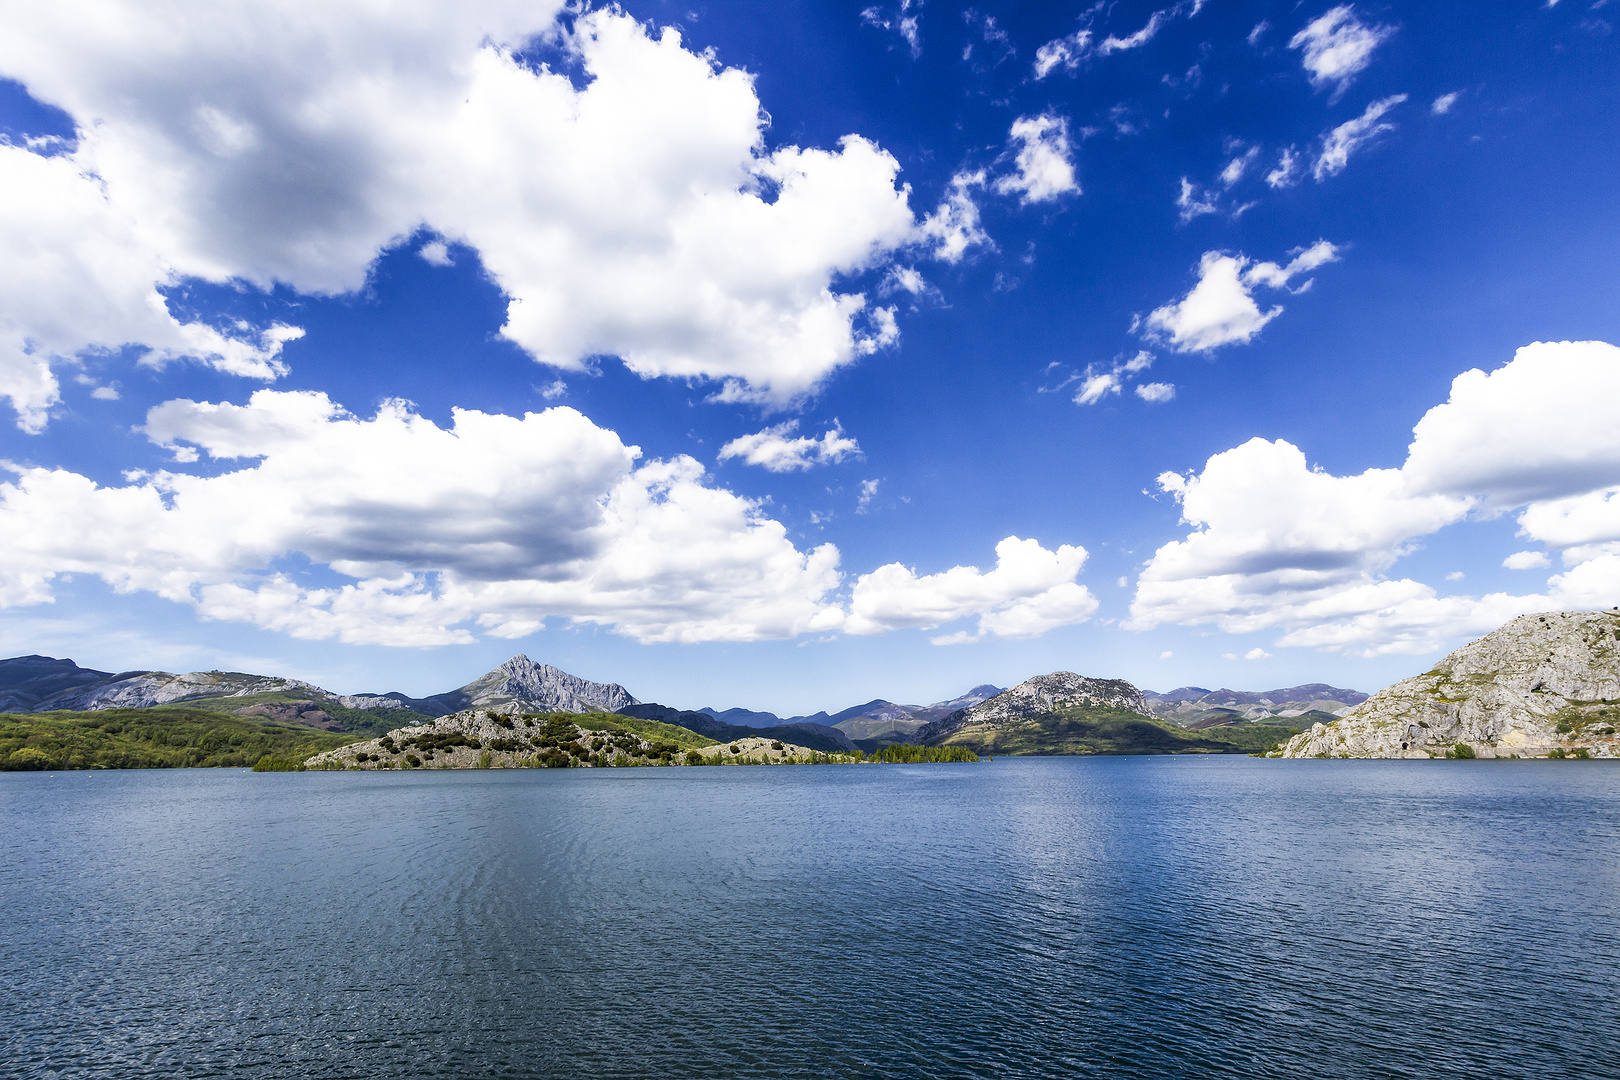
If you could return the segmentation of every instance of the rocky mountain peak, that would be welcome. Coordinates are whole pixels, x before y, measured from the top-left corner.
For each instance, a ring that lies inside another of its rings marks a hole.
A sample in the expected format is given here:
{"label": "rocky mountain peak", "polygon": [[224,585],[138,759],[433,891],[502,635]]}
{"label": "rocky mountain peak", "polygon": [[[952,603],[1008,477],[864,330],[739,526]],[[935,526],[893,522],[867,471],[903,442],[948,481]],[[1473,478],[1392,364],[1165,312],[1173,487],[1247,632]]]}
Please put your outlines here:
{"label": "rocky mountain peak", "polygon": [[443,698],[454,698],[459,708],[495,708],[510,711],[563,711],[570,712],[613,711],[639,703],[626,689],[617,683],[605,684],[582,679],[549,665],[536,663],[525,655],[518,654],[483,676]]}

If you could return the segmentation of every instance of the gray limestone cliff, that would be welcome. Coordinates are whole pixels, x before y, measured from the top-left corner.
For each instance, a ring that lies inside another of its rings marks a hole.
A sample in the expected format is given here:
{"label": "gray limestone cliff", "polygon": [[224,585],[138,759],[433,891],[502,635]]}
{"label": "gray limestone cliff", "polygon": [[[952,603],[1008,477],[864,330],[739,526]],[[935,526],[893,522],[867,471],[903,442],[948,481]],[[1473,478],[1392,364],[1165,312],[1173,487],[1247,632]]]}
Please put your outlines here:
{"label": "gray limestone cliff", "polygon": [[62,691],[33,704],[32,710],[98,710],[114,708],[141,708],[218,697],[244,697],[261,694],[293,694],[303,696],[328,696],[320,688],[301,680],[216,671],[175,674],[158,671],[122,673],[91,684]]}
{"label": "gray limestone cliff", "polygon": [[549,665],[539,664],[520,653],[485,675],[455,691],[429,699],[447,713],[470,709],[491,709],[503,712],[612,712],[639,703],[622,685],[597,683],[582,679]]}
{"label": "gray limestone cliff", "polygon": [[1334,723],[1320,723],[1288,741],[1274,756],[1297,758],[1561,757],[1565,756],[1620,757],[1620,609],[1597,612],[1558,612],[1520,616],[1488,635],[1451,653],[1426,673],[1402,681],[1378,693]]}

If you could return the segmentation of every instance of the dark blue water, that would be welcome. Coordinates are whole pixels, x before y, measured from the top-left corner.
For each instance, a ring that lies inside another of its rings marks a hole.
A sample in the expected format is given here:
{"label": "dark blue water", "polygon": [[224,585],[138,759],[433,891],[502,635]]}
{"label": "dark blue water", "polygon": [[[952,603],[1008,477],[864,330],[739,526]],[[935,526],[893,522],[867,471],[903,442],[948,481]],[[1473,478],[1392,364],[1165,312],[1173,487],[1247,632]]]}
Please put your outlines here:
{"label": "dark blue water", "polygon": [[1620,1074],[1620,771],[1597,762],[1266,762],[1243,758],[1003,759],[978,765],[292,774],[196,771],[0,775],[5,848],[0,873],[0,1071],[15,1076],[452,1077],[1614,1077]]}

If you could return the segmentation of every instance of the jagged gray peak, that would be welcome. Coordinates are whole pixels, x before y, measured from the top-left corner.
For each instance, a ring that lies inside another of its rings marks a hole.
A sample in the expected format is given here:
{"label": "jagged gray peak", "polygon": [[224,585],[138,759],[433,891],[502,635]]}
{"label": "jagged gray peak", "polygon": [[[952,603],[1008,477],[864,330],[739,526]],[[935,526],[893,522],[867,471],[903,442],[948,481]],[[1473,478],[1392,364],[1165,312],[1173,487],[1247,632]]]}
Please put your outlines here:
{"label": "jagged gray peak", "polygon": [[977,704],[925,725],[915,735],[920,742],[938,738],[967,724],[998,726],[1020,722],[1065,708],[1085,707],[1123,709],[1149,716],[1148,704],[1142,692],[1128,681],[1089,678],[1070,672],[1060,671],[1026,680]]}
{"label": "jagged gray peak", "polygon": [[122,673],[88,686],[75,688],[52,695],[33,707],[39,711],[56,710],[99,710],[113,708],[140,708],[214,697],[239,697],[259,694],[284,693],[326,698],[332,696],[320,688],[300,680],[232,672],[209,671],[176,674],[158,671]]}
{"label": "jagged gray peak", "polygon": [[555,711],[581,713],[597,711],[611,712],[640,703],[617,683],[602,684],[582,679],[549,665],[539,664],[520,653],[485,675],[453,692],[433,699],[456,706],[446,712],[467,709],[495,709],[503,712],[526,711]]}
{"label": "jagged gray peak", "polygon": [[1318,724],[1287,742],[1277,757],[1426,758],[1444,756],[1462,742],[1478,757],[1541,757],[1580,750],[1597,757],[1620,757],[1620,742],[1614,737],[1620,716],[1620,609],[1598,612],[1555,612],[1522,616],[1445,657],[1429,671],[1386,688],[1332,724]]}

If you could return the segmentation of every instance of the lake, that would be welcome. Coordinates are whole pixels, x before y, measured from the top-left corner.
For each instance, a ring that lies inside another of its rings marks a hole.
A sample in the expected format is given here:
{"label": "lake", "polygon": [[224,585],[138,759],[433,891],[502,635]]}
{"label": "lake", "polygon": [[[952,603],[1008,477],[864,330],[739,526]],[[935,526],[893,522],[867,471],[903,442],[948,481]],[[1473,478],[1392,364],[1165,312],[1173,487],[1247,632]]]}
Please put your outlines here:
{"label": "lake", "polygon": [[456,1077],[1614,1077],[1620,1074],[1620,770],[1601,762],[1384,762],[1135,757],[1014,759],[963,765],[258,774],[218,770],[0,774],[6,852],[0,867],[0,1068],[5,1076]]}

